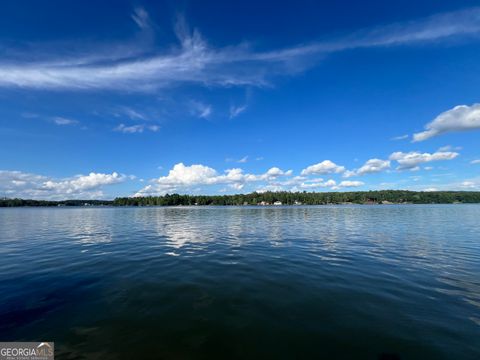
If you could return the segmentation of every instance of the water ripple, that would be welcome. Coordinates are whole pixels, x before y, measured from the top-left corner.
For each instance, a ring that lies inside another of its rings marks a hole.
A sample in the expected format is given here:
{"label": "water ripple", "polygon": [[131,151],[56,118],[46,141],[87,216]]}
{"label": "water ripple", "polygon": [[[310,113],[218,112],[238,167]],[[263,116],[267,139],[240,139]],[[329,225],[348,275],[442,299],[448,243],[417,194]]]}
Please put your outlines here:
{"label": "water ripple", "polygon": [[135,351],[154,351],[155,358],[256,358],[260,357],[293,358],[301,351],[311,357],[371,359],[384,352],[395,353],[406,359],[480,359],[480,350],[476,339],[480,338],[480,205],[426,206],[228,207],[0,209],[0,337],[4,339],[55,339],[59,358],[137,358]]}

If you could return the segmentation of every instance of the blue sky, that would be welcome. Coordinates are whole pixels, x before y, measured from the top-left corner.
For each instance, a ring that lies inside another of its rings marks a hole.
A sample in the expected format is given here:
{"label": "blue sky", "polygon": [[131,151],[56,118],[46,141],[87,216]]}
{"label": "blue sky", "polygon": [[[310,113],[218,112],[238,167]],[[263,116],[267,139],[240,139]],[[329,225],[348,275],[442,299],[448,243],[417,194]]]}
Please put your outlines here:
{"label": "blue sky", "polygon": [[480,190],[480,96],[478,90],[480,67],[480,10],[475,1],[328,1],[263,2],[233,1],[119,1],[115,3],[86,1],[71,2],[57,1],[39,2],[19,1],[2,3],[0,39],[0,192],[1,196],[45,199],[86,198],[163,194],[168,192],[214,194],[272,190],[309,191],[336,191],[382,189],[441,190]]}

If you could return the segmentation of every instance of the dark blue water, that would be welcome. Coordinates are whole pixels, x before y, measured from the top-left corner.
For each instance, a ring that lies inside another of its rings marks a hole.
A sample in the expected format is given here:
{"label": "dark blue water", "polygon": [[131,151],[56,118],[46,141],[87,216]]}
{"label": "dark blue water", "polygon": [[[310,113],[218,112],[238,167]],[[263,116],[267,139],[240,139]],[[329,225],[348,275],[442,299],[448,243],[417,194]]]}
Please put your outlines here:
{"label": "dark blue water", "polygon": [[54,341],[58,359],[356,359],[398,358],[403,359],[480,359],[480,205],[421,205],[385,206],[270,207],[86,208],[25,208],[0,210],[0,341]]}

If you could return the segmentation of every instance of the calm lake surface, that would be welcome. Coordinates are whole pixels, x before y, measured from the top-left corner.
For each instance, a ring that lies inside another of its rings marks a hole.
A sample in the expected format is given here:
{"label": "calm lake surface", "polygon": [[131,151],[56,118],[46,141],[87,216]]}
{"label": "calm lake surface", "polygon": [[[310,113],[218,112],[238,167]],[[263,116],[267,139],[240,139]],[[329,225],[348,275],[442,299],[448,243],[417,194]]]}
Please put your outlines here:
{"label": "calm lake surface", "polygon": [[0,209],[0,341],[55,341],[57,359],[335,359],[377,359],[380,354],[396,354],[401,359],[480,359],[480,205],[384,205],[377,206],[267,207],[73,208],[32,208]]}

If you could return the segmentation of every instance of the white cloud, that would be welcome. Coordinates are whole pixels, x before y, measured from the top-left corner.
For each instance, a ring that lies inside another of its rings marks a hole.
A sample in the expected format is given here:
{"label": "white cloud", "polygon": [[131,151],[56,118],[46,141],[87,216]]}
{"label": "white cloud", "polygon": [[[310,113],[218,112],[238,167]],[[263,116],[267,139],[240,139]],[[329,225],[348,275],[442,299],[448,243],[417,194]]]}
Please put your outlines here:
{"label": "white cloud", "polygon": [[472,178],[461,180],[456,182],[444,183],[437,183],[432,187],[423,185],[419,185],[407,187],[412,190],[423,191],[480,191],[480,178],[476,177],[477,178]]}
{"label": "white cloud", "polygon": [[419,165],[425,163],[434,161],[451,160],[456,158],[460,154],[456,152],[440,152],[440,151],[433,153],[422,153],[413,151],[408,153],[400,152],[395,152],[390,155],[390,160],[398,161],[399,166],[396,168],[399,170],[419,170]]}
{"label": "white cloud", "polygon": [[139,27],[141,29],[146,29],[150,27],[150,20],[149,15],[145,9],[141,7],[137,7],[134,11],[134,12],[131,16],[134,21]]}
{"label": "white cloud", "polygon": [[120,183],[132,178],[116,172],[109,174],[93,172],[87,175],[78,175],[70,178],[56,179],[46,176],[16,171],[0,171],[0,192],[11,198],[15,197],[41,199],[62,199],[85,198],[100,198],[104,196],[101,190],[104,186]]}
{"label": "white cloud", "polygon": [[197,117],[207,119],[212,113],[212,106],[198,101],[191,101],[190,103],[191,111],[192,115],[197,116]]}
{"label": "white cloud", "polygon": [[78,123],[78,121],[76,120],[71,119],[63,117],[56,117],[52,118],[53,122],[58,125],[74,125]]}
{"label": "white cloud", "polygon": [[247,156],[249,155],[245,156],[237,160],[233,158],[226,158],[225,161],[228,162],[246,163],[248,162],[249,156]]}
{"label": "white cloud", "polygon": [[128,126],[122,123],[113,129],[115,131],[124,133],[129,134],[138,133],[142,133],[146,130],[153,131],[151,132],[156,132],[160,130],[160,127],[157,125],[152,125],[140,124]]}
{"label": "white cloud", "polygon": [[256,192],[259,193],[272,192],[276,192],[285,191],[285,188],[279,185],[264,185],[266,186],[261,186],[256,189]]}
{"label": "white cloud", "polygon": [[346,170],[343,174],[342,176],[345,178],[349,178],[352,177],[357,176],[357,174],[356,170]]}
{"label": "white cloud", "polygon": [[273,167],[263,174],[252,174],[244,173],[242,169],[238,168],[228,169],[221,173],[210,167],[204,165],[198,164],[187,166],[182,163],[177,163],[169,172],[167,176],[163,176],[153,181],[153,185],[148,185],[136,193],[135,196],[143,196],[151,194],[164,194],[170,192],[185,191],[198,186],[227,185],[236,190],[242,189],[247,183],[258,182],[267,182],[274,181],[280,177],[291,176],[293,171],[284,171],[277,167]]}
{"label": "white cloud", "polygon": [[362,175],[370,173],[377,173],[385,170],[389,168],[390,168],[390,162],[391,161],[378,159],[374,158],[376,159],[371,159],[367,161],[364,165],[357,170],[358,175]]}
{"label": "white cloud", "polygon": [[97,188],[103,185],[109,185],[125,181],[126,177],[115,172],[111,174],[95,173],[92,172],[88,175],[80,175],[70,179],[58,181],[52,180],[45,181],[42,186],[43,189],[52,190],[65,194],[73,194],[87,190]]}
{"label": "white cloud", "polygon": [[480,159],[475,159],[477,160],[473,160],[469,163],[472,164],[480,164]]}
{"label": "white cloud", "polygon": [[159,178],[157,182],[162,184],[183,185],[188,185],[211,184],[215,182],[215,179],[218,175],[215,169],[202,165],[197,165],[185,166],[182,162],[174,166],[169,172],[168,176]]}
{"label": "white cloud", "polygon": [[265,175],[267,179],[274,178],[281,176],[288,176],[292,175],[293,171],[291,170],[286,171],[286,172],[277,167],[272,167],[267,171]]}
{"label": "white cloud", "polygon": [[477,187],[478,185],[478,184],[472,181],[463,181],[461,184],[461,186],[467,188],[471,188],[473,189]]}
{"label": "white cloud", "polygon": [[458,146],[455,147],[450,145],[446,145],[439,148],[438,151],[442,152],[447,151],[457,151],[462,150],[462,147]]}
{"label": "white cloud", "polygon": [[341,181],[338,186],[340,187],[338,188],[353,187],[359,187],[364,185],[364,182],[358,181],[352,181],[344,180],[346,181]]}
{"label": "white cloud", "polygon": [[340,166],[329,160],[325,160],[321,162],[310,166],[309,166],[303,170],[302,170],[301,174],[304,175],[320,174],[324,174],[341,173],[345,171],[345,167],[344,166]]}
{"label": "white cloud", "polygon": [[[100,49],[95,49],[85,54],[75,54],[69,58],[53,54],[50,58],[39,61],[30,61],[34,56],[29,52],[20,57],[17,52],[14,58],[5,58],[0,63],[0,86],[42,89],[108,89],[134,91],[142,91],[184,83],[193,83],[209,86],[263,86],[269,84],[271,77],[298,73],[313,65],[319,59],[333,53],[359,48],[366,48],[413,44],[476,34],[480,33],[480,8],[470,8],[464,10],[430,16],[422,19],[359,31],[342,38],[262,52],[255,51],[247,44],[233,45],[222,48],[214,48],[208,44],[196,30],[190,31],[183,21],[177,22],[176,31],[179,41],[179,45],[151,55],[152,51],[121,51],[116,54]],[[142,30],[148,30],[151,21],[143,8],[137,8],[131,17]]]}
{"label": "white cloud", "polygon": [[470,106],[460,105],[455,107],[438,115],[434,120],[426,125],[424,131],[413,135],[413,141],[417,142],[426,140],[432,137],[447,133],[480,129],[480,104],[474,104]]}
{"label": "white cloud", "polygon": [[408,135],[400,135],[402,136],[398,136],[391,138],[391,140],[396,141],[400,140],[404,140],[408,138],[410,136]]}
{"label": "white cloud", "polygon": [[310,180],[307,180],[303,182],[302,182],[290,190],[295,191],[301,191],[310,189],[310,190],[318,188],[331,188],[336,186],[337,185],[335,180],[331,179],[327,180],[328,181],[323,181],[323,179],[314,179]]}
{"label": "white cloud", "polygon": [[130,118],[130,119],[135,120],[147,120],[145,115],[142,114],[138,111],[132,108],[124,106],[120,108],[121,112],[122,112]]}
{"label": "white cloud", "polygon": [[240,163],[247,163],[248,161],[248,156],[244,156],[244,157],[238,160],[237,162]]}
{"label": "white cloud", "polygon": [[158,132],[160,130],[160,126],[156,125],[150,125],[146,126],[147,129],[153,132]]}
{"label": "white cloud", "polygon": [[266,185],[261,186],[256,190],[260,192],[269,191],[291,191],[295,192],[300,191],[314,191],[318,189],[327,188],[332,188],[336,186],[336,181],[332,179],[325,180],[321,178],[317,178],[309,179],[303,176],[297,176],[284,180],[270,179],[271,181]]}
{"label": "white cloud", "polygon": [[231,107],[230,105],[230,117],[231,119],[236,117],[246,110],[247,106],[248,105],[236,106],[232,105]]}
{"label": "white cloud", "polygon": [[[303,191],[315,191],[323,189],[336,190],[347,187],[363,186],[363,183],[358,181],[344,181],[339,184],[333,179],[324,180],[323,178],[309,178],[305,176],[295,176],[291,178],[284,179],[274,178],[271,177],[267,179],[267,175],[263,174],[255,177],[258,181],[262,180],[268,180],[266,185],[264,184],[257,187],[257,191],[263,192],[264,191],[290,191],[294,192]],[[291,174],[291,170],[287,172],[281,172],[285,175]]]}
{"label": "white cloud", "polygon": [[344,177],[361,176],[367,174],[373,173],[377,173],[383,171],[384,171],[390,168],[390,161],[388,160],[384,160],[373,158],[375,159],[370,159],[362,166],[358,169],[354,171],[345,171],[344,176],[343,174]]}

